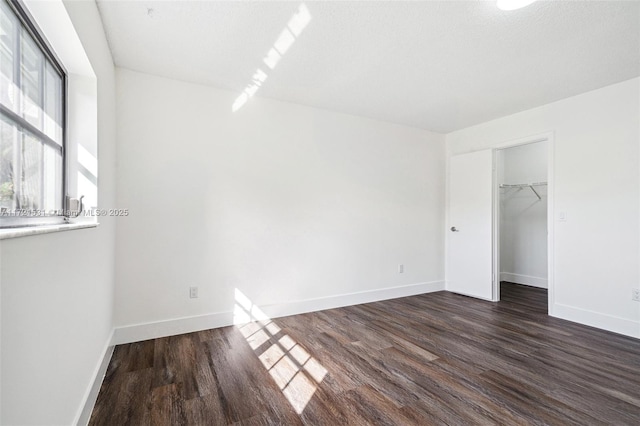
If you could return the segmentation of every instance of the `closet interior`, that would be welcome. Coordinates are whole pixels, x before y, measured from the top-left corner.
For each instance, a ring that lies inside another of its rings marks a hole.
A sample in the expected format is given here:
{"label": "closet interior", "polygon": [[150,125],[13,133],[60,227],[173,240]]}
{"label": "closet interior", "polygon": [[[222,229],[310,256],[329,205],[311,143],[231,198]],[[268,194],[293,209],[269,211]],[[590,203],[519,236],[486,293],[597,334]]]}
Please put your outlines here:
{"label": "closet interior", "polygon": [[[499,265],[501,287],[517,285],[548,289],[547,206],[548,206],[547,187],[548,165],[548,142],[543,141],[499,150],[497,160],[500,201],[499,218]],[[522,292],[523,296],[530,294],[547,298],[546,290],[534,292]]]}

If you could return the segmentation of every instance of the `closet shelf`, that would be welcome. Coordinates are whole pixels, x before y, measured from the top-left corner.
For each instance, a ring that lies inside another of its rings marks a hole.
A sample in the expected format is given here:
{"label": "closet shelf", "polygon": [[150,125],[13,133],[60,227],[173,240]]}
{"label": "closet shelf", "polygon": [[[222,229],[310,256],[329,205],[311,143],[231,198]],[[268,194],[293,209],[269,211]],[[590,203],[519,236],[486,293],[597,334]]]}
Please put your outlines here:
{"label": "closet shelf", "polygon": [[500,188],[523,188],[527,187],[531,189],[540,201],[542,199],[541,197],[534,187],[539,186],[546,186],[548,182],[533,182],[535,183],[513,184],[500,184]]}

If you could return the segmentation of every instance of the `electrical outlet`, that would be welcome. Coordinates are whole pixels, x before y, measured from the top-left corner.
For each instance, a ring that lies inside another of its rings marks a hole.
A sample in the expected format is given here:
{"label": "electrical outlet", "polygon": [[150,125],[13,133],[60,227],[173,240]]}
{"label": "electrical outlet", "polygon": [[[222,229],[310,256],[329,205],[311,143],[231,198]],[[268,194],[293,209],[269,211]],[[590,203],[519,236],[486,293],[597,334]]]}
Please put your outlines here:
{"label": "electrical outlet", "polygon": [[189,291],[190,298],[198,298],[198,287],[191,287],[190,286]]}
{"label": "electrical outlet", "polygon": [[637,288],[632,290],[632,300],[636,301],[640,301],[640,289]]}
{"label": "electrical outlet", "polygon": [[398,273],[404,273],[404,266],[403,264],[399,264],[398,267]]}

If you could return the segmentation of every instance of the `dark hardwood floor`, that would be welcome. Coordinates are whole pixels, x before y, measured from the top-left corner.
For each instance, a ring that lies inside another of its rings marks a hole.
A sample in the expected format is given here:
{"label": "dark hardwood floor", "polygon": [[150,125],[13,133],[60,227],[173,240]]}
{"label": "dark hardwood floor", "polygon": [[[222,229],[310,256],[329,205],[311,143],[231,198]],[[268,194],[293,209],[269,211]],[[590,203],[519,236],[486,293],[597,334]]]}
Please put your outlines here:
{"label": "dark hardwood floor", "polygon": [[117,346],[91,418],[90,425],[122,425],[327,424],[430,424],[467,425],[471,424],[640,425],[640,341],[547,316],[546,290],[502,283],[502,302],[491,303],[446,292],[440,292],[331,310]]}

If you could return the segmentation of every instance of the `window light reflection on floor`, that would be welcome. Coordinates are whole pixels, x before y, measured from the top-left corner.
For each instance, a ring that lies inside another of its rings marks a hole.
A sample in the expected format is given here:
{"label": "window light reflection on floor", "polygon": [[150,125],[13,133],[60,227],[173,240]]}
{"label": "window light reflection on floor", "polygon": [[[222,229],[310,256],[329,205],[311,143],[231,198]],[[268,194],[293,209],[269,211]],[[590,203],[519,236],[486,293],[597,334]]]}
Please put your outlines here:
{"label": "window light reflection on floor", "polygon": [[[299,344],[287,334],[282,335],[282,329],[274,322],[257,306],[252,303],[239,289],[235,289],[234,323],[242,334],[249,345],[296,412],[301,414],[313,396],[318,386],[327,374],[327,370]],[[267,349],[263,348],[271,341]]]}

